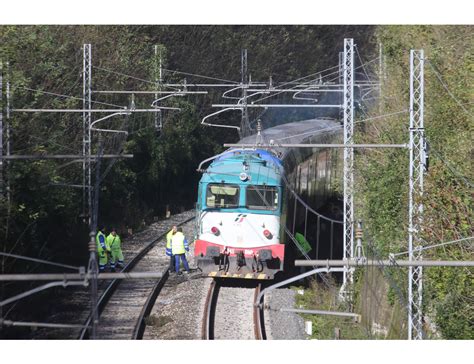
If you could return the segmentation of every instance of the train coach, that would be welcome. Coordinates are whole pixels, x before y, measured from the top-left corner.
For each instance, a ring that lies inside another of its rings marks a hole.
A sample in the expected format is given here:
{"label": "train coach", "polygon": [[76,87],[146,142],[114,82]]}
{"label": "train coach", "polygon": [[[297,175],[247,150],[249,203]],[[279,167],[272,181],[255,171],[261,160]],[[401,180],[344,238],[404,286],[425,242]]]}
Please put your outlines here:
{"label": "train coach", "polygon": [[[195,250],[196,263],[205,275],[216,277],[262,279],[273,279],[276,274],[290,267],[289,262],[299,256],[293,244],[286,246],[289,239],[285,232],[287,217],[296,214],[297,219],[289,219],[290,229],[297,232],[300,227],[291,225],[303,219],[304,209],[294,210],[294,199],[289,192],[285,181],[315,209],[319,209],[334,196],[341,174],[340,155],[333,149],[292,149],[279,148],[277,143],[271,151],[256,148],[242,149],[231,149],[219,155],[202,162],[198,169],[203,173],[198,189]],[[339,123],[333,120],[313,119],[284,124],[265,130],[265,139],[290,143],[325,143],[338,142],[341,135]],[[327,247],[316,246],[310,254],[318,257],[318,252],[323,254]],[[255,144],[255,135],[240,140],[240,144]],[[320,235],[329,234],[322,220],[318,225],[322,230]],[[202,164],[213,161],[207,169],[201,169]]]}

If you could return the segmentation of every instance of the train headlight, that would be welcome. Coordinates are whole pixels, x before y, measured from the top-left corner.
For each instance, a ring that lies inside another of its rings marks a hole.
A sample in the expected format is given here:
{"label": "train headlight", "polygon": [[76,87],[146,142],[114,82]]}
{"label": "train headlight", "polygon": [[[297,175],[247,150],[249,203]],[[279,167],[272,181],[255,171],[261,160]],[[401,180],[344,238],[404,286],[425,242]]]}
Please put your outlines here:
{"label": "train headlight", "polygon": [[248,177],[247,173],[243,172],[241,173],[240,173],[239,177],[241,181],[245,181],[249,179],[249,175]]}
{"label": "train headlight", "polygon": [[268,239],[272,239],[273,236],[271,232],[267,229],[266,228],[263,232],[264,236]]}
{"label": "train headlight", "polygon": [[211,230],[212,234],[214,234],[216,236],[220,235],[220,232],[218,228],[216,227],[212,227]]}

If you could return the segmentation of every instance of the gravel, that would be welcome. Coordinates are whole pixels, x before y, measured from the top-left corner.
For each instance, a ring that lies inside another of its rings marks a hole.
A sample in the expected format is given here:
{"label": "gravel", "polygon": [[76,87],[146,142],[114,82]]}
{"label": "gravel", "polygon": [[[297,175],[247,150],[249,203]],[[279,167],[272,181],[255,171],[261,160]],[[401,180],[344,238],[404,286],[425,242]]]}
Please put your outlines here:
{"label": "gravel", "polygon": [[[295,313],[284,312],[269,310],[265,310],[264,316],[267,338],[269,340],[303,340],[307,338],[304,329],[304,319]],[[295,297],[296,293],[293,289],[283,288],[271,291],[265,295],[265,304],[268,304],[272,308],[295,308]]]}
{"label": "gravel", "polygon": [[[60,291],[54,295],[54,299],[51,303],[51,308],[52,314],[45,318],[38,318],[37,321],[60,323],[83,324],[90,312],[90,297],[88,288],[76,287],[68,287],[67,289]],[[145,244],[155,239],[160,235],[168,231],[177,222],[193,217],[195,213],[194,209],[183,213],[171,216],[171,218],[158,221],[150,225],[143,230],[123,240],[122,247],[126,264]],[[39,329],[31,332],[30,339],[77,339],[80,329]],[[151,253],[164,255],[159,259],[165,267],[169,262],[169,258],[165,256],[165,250],[164,243],[165,239],[161,239],[157,246]],[[193,233],[194,221],[190,221],[183,229],[189,241],[193,240]],[[144,270],[155,270],[159,268],[157,263],[154,262],[146,267],[146,262],[143,262],[145,266]],[[99,281],[99,296],[107,282]],[[105,314],[102,320],[102,324],[106,327],[107,319]],[[130,293],[130,300],[137,293]],[[123,285],[128,285],[132,283],[123,281]],[[117,333],[123,329],[117,326]]]}
{"label": "gravel", "polygon": [[218,298],[216,309],[214,338],[226,340],[247,340],[255,338],[253,319],[253,306],[255,289],[249,288],[227,287],[221,287]]}

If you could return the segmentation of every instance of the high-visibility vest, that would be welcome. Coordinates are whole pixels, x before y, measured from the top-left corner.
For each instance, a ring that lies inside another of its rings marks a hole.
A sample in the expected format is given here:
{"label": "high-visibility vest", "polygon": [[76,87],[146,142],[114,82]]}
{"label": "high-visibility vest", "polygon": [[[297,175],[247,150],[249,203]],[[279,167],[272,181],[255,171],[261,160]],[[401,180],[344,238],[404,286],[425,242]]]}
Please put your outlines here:
{"label": "high-visibility vest", "polygon": [[[106,242],[106,238],[104,234],[100,231],[99,231],[96,236],[96,238],[97,248],[99,252],[102,250],[106,250],[107,248]],[[100,241],[102,240],[102,242]],[[102,236],[102,239],[101,238]]]}
{"label": "high-visibility vest", "polygon": [[117,233],[114,237],[112,234],[109,234],[106,241],[108,248],[114,251],[119,251],[121,248],[121,240],[118,234]]}
{"label": "high-visibility vest", "polygon": [[172,236],[171,240],[171,244],[172,254],[174,255],[181,254],[185,254],[185,250],[187,247],[187,242],[183,233],[179,232],[177,232]]}
{"label": "high-visibility vest", "polygon": [[166,238],[166,242],[167,240],[166,247],[167,249],[171,249],[171,241],[173,234],[173,230],[171,230],[167,233]]}

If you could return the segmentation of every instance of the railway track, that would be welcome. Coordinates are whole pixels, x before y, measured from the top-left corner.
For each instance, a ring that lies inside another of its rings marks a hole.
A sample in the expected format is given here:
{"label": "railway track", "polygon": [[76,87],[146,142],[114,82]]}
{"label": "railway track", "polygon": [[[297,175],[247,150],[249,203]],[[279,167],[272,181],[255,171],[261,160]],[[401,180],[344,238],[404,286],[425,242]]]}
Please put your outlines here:
{"label": "railway track", "polygon": [[[164,247],[159,242],[164,241],[170,225],[183,225],[195,219],[192,212],[176,215],[166,221],[167,227],[161,231],[159,236],[143,246],[131,261],[123,268],[121,272],[135,272],[155,270],[162,271],[163,275],[159,281],[148,279],[138,280],[114,280],[106,282],[98,301],[99,322],[97,333],[97,339],[142,339],[145,330],[146,320],[151,311],[156,300],[169,276],[168,268],[169,258],[164,255]],[[89,330],[92,318],[89,314],[80,335],[78,339],[89,339]]]}
{"label": "railway track", "polygon": [[208,340],[222,339],[226,340],[245,339],[265,340],[266,336],[264,323],[263,310],[255,304],[262,287],[261,283],[256,283],[256,286],[252,288],[232,287],[226,286],[223,280],[219,279],[214,279],[211,283],[206,298],[202,322],[201,339]]}

